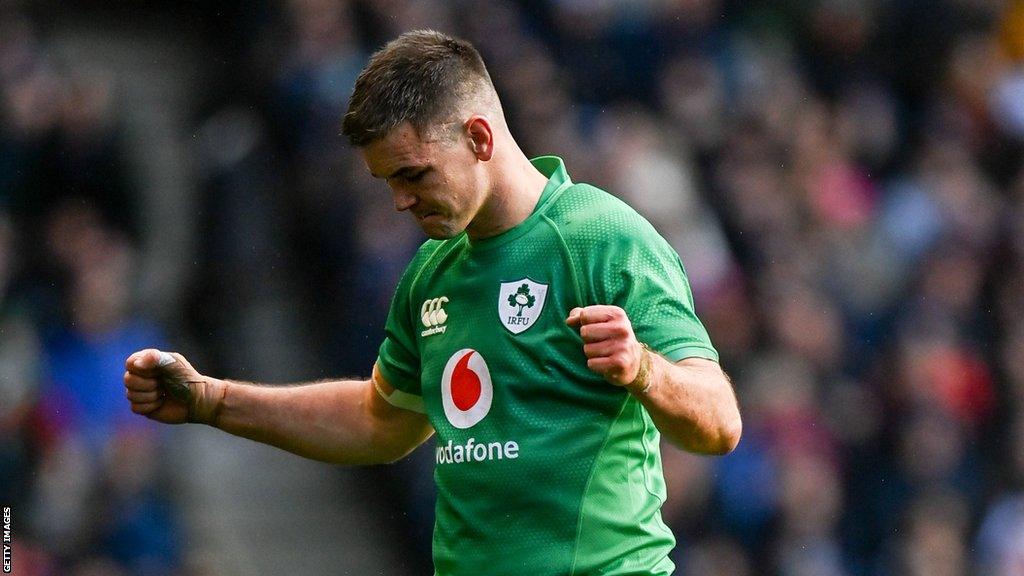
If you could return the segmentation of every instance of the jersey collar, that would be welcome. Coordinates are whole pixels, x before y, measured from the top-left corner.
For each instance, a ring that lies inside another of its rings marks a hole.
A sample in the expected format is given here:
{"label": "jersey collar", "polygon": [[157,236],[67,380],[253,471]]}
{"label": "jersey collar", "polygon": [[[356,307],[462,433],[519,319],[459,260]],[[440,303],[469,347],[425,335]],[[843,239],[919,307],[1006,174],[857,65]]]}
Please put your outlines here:
{"label": "jersey collar", "polygon": [[542,203],[545,197],[551,192],[564,186],[568,186],[572,184],[562,159],[557,156],[541,156],[530,160],[531,164],[543,174],[548,177],[548,182],[542,194],[541,200],[538,204]]}
{"label": "jersey collar", "polygon": [[562,192],[573,184],[569,176],[562,159],[556,156],[541,156],[530,160],[533,166],[544,175],[548,177],[548,181],[531,215],[525,220],[516,226],[496,236],[478,240],[469,241],[474,250],[488,249],[502,245],[521,236],[530,230],[540,219],[547,208]]}

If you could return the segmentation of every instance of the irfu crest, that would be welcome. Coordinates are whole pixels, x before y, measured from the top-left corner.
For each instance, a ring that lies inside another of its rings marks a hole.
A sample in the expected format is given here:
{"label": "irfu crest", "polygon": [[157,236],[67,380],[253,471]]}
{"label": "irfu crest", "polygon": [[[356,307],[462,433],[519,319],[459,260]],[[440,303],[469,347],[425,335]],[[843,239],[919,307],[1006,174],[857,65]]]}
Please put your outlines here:
{"label": "irfu crest", "polygon": [[529,284],[523,283],[516,292],[515,294],[511,294],[508,299],[509,305],[518,307],[517,317],[522,317],[524,307],[527,308],[532,308],[534,305],[536,300],[535,296],[530,293]]}
{"label": "irfu crest", "polygon": [[531,327],[540,315],[545,302],[548,285],[538,283],[525,278],[517,281],[502,283],[498,301],[498,311],[500,320],[507,330],[515,334],[519,334]]}

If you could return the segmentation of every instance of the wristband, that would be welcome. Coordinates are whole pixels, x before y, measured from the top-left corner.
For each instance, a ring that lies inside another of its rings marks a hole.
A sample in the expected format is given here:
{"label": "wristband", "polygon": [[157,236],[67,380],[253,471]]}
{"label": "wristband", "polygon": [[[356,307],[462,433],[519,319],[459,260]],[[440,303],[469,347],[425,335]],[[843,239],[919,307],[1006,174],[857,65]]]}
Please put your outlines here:
{"label": "wristband", "polygon": [[216,428],[227,392],[228,384],[225,380],[218,386],[203,380],[193,382],[197,388],[189,405],[189,413],[188,418],[189,422],[206,424]]}
{"label": "wristband", "polygon": [[[644,343],[640,342],[642,349],[642,354],[638,371],[636,376],[633,381],[626,385],[627,389],[636,394],[642,394],[647,392],[652,385],[652,381],[650,375],[652,364],[650,348]],[[641,389],[637,390],[640,385]]]}

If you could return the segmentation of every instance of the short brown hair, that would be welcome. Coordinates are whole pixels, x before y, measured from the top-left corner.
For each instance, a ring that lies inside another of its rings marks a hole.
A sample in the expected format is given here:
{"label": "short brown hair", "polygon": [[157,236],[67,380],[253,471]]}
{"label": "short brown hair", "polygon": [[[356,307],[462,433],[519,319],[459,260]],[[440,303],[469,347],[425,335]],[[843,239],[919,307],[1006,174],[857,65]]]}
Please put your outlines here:
{"label": "short brown hair", "polygon": [[430,30],[418,30],[403,34],[375,53],[357,79],[342,126],[342,132],[354,146],[364,146],[384,136],[398,125],[408,121],[421,135],[434,123],[447,120],[457,112],[461,103],[480,95],[494,95],[494,87],[479,52],[467,41]]}

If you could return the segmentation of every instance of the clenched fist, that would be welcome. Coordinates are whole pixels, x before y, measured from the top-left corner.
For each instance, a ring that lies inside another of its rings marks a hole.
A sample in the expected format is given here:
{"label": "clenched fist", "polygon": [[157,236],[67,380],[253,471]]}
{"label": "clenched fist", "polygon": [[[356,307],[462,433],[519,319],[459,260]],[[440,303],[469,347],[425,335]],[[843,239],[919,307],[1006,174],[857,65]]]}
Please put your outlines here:
{"label": "clenched fist", "polygon": [[127,358],[124,379],[126,394],[133,412],[162,423],[177,424],[188,422],[213,423],[225,390],[224,383],[201,376],[181,354],[164,352],[154,349],[146,349],[134,353]]}
{"label": "clenched fist", "polygon": [[574,308],[565,322],[570,326],[577,327],[584,342],[584,352],[587,358],[588,368],[604,377],[610,383],[635,391],[645,389],[650,368],[650,361],[647,350],[639,343],[634,334],[631,323],[624,310],[616,306],[598,305],[584,308]]}

